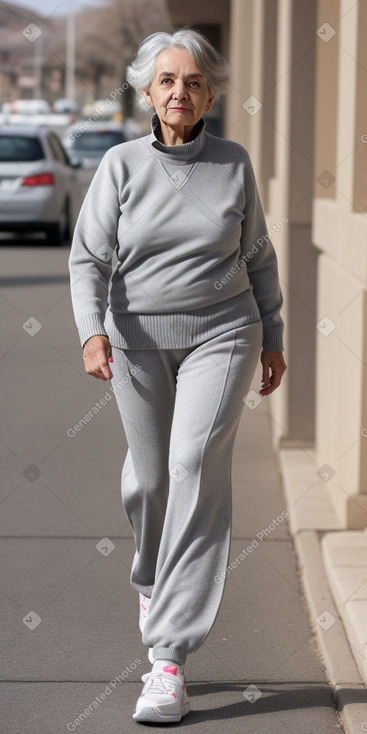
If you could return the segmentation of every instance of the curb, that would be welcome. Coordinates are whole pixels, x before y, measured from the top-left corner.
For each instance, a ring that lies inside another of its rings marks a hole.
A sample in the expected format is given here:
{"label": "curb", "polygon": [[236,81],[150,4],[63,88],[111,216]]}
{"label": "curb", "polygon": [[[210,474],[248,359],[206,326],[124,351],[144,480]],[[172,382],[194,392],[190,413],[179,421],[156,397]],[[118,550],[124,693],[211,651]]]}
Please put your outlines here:
{"label": "curb", "polygon": [[322,538],[321,545],[324,566],[330,588],[341,617],[360,675],[365,686],[367,682],[366,644],[367,638],[367,535],[365,531],[355,530],[345,530],[335,533],[328,533]]}
{"label": "curb", "polygon": [[329,589],[321,551],[319,535],[315,530],[304,530],[293,536],[303,590],[308,610],[311,626],[316,638],[325,668],[326,676],[333,693],[333,697],[336,702],[341,722],[346,734],[360,734],[367,731],[367,690],[362,681],[354,658],[351,651],[345,631]]}

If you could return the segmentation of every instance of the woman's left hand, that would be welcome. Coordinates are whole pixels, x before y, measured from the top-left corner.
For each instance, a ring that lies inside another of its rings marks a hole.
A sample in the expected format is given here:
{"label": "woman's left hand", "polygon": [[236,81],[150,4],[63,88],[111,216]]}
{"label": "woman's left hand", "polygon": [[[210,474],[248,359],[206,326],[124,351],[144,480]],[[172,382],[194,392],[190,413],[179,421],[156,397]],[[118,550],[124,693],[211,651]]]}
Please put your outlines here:
{"label": "woman's left hand", "polygon": [[272,393],[280,384],[283,374],[287,368],[281,351],[263,351],[261,354],[261,361],[263,366],[262,377],[262,383],[263,387],[259,391],[259,395],[266,396]]}

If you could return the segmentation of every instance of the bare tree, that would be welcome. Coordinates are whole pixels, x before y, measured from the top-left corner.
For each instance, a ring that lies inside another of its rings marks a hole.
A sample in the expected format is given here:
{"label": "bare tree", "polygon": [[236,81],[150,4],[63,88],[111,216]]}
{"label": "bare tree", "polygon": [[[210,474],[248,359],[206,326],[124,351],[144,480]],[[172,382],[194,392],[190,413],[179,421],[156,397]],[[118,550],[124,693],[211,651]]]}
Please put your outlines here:
{"label": "bare tree", "polygon": [[[134,56],[141,41],[150,34],[160,30],[169,30],[172,24],[167,0],[105,0],[104,4],[97,7],[88,7],[76,14],[76,48],[75,71],[77,96],[80,103],[90,102],[95,99],[107,97],[113,89],[121,87],[125,80],[125,69]],[[0,26],[5,30],[0,55],[0,89],[5,100],[18,94],[16,79],[32,75],[34,47],[20,32],[31,22],[36,22],[42,33],[42,89],[44,98],[51,102],[61,93],[49,81],[56,78],[60,79],[60,88],[64,88],[66,56],[66,26],[65,17],[53,16],[47,19],[19,6],[0,4]],[[132,91],[128,87],[120,97],[124,117],[133,116],[133,102]]]}

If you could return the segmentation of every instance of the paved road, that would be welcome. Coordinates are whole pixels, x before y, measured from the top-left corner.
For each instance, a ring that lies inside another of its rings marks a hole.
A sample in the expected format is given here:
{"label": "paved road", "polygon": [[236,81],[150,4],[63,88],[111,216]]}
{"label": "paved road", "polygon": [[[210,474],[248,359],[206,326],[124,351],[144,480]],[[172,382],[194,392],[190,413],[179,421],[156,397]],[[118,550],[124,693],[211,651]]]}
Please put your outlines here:
{"label": "paved road", "polygon": [[[0,636],[1,668],[2,734],[65,734],[72,730],[88,734],[130,734],[139,730],[131,718],[141,687],[140,675],[148,670],[146,651],[139,639],[137,593],[129,586],[129,570],[133,555],[133,538],[121,507],[119,482],[126,444],[109,383],[102,383],[85,374],[71,308],[67,270],[68,246],[54,249],[32,242],[0,246],[1,360],[2,377],[0,450],[2,470],[0,536],[2,575],[0,590],[2,621]],[[285,521],[272,522],[286,509],[271,446],[267,399],[254,409],[244,408],[234,456],[234,515],[231,559],[240,558],[228,578],[223,603],[214,627],[203,647],[190,657],[186,668],[192,711],[179,725],[185,732],[247,734],[328,734],[342,730],[303,606],[292,544]],[[93,411],[93,418],[83,426],[79,421],[105,396],[105,403]]]}

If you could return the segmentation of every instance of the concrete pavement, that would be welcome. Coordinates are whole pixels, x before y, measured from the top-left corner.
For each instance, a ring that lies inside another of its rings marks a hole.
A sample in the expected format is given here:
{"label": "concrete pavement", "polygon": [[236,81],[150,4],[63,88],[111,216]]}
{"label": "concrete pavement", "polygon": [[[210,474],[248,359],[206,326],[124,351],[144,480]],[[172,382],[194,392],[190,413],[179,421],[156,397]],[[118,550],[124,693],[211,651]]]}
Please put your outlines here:
{"label": "concrete pavement", "polygon": [[[110,385],[85,375],[71,308],[67,270],[68,248],[54,249],[32,246],[1,247],[1,356],[2,377],[0,450],[2,462],[0,541],[3,563],[0,593],[3,624],[1,628],[1,734],[60,734],[70,732],[117,734],[139,731],[131,716],[142,685],[139,677],[150,669],[138,630],[138,599],[128,580],[134,541],[120,501],[120,471],[127,448],[115,402],[108,397]],[[287,505],[277,464],[271,448],[269,406],[265,398],[254,410],[245,406],[235,448],[233,471],[234,492],[232,566],[226,584],[223,603],[213,630],[202,647],[187,660],[186,673],[192,712],[177,727],[189,732],[258,734],[270,731],[285,734],[326,734],[343,729],[304,603],[293,542],[286,517]],[[91,410],[94,416],[84,425],[82,419]],[[259,390],[259,374],[252,385]]]}

